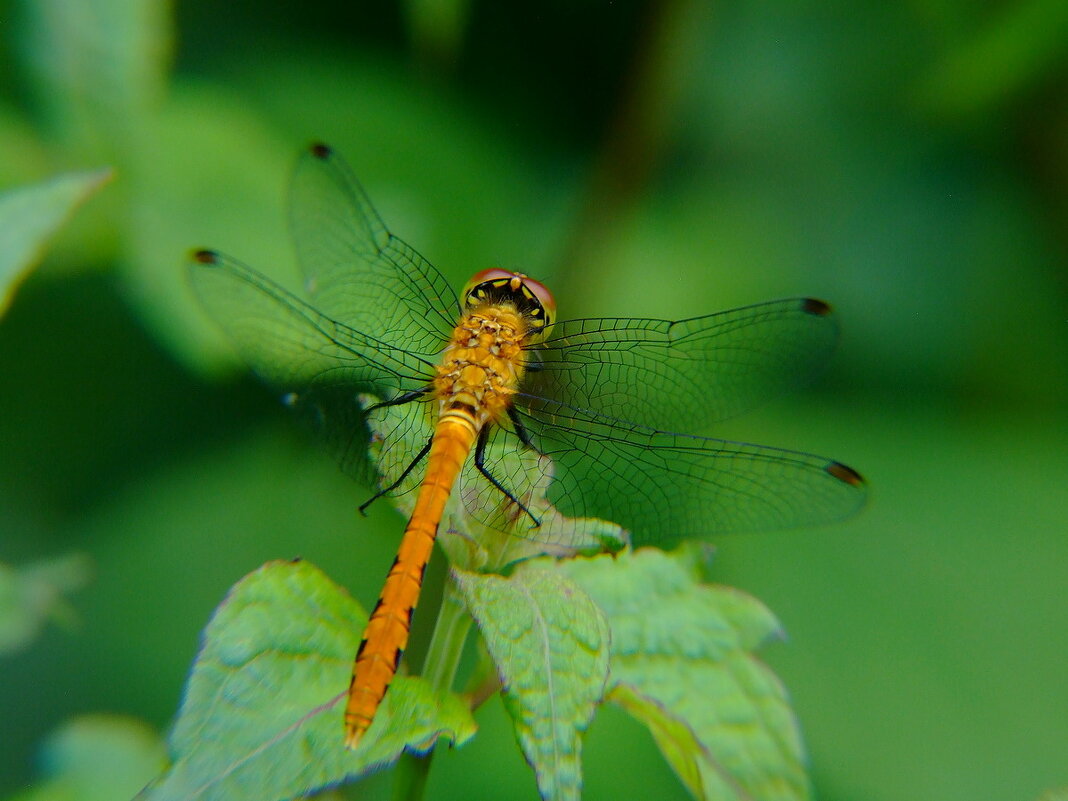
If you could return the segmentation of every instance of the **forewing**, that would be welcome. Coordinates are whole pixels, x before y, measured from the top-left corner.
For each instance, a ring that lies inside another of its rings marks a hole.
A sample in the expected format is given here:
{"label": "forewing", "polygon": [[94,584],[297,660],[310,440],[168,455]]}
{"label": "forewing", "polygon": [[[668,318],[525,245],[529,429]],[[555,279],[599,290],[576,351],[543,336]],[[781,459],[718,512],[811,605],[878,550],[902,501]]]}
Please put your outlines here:
{"label": "forewing", "polygon": [[837,327],[828,304],[812,299],[787,299],[675,322],[640,318],[609,318],[573,320],[555,323],[548,340],[529,349],[534,368],[529,372],[522,388],[526,393],[610,419],[629,421],[662,431],[698,431],[712,423],[747,411],[812,377],[827,360],[837,340]]}
{"label": "forewing", "polygon": [[459,306],[454,292],[439,271],[403,241],[389,233],[346,163],[328,146],[319,144],[311,146],[302,156],[294,173],[290,195],[290,224],[310,303],[335,319],[374,334],[382,341],[420,353],[435,346],[452,331]]}
{"label": "forewing", "polygon": [[[670,546],[682,539],[706,539],[725,533],[787,529],[836,521],[855,513],[864,503],[867,488],[858,473],[835,461],[810,454],[743,443],[662,432],[603,418],[550,401],[520,396],[515,409],[535,446],[552,460],[555,477],[549,489],[549,499],[564,515],[608,519],[630,531],[634,545]],[[537,528],[530,535],[537,539]]]}
{"label": "forewing", "polygon": [[317,429],[348,472],[367,478],[367,433],[358,396],[365,393],[385,400],[426,387],[432,378],[434,362],[443,342],[423,352],[404,349],[363,333],[330,318],[253,269],[211,250],[196,253],[189,269],[192,286],[210,316],[227,332],[243,359]]}

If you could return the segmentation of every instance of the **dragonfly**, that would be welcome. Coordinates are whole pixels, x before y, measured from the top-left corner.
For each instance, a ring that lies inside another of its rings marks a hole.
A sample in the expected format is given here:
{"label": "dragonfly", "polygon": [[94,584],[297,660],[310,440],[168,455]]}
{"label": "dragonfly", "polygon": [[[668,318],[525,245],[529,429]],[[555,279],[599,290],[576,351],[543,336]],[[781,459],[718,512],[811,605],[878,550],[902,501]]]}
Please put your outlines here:
{"label": "dragonfly", "polygon": [[[554,298],[544,284],[521,273],[495,267],[475,274],[459,296],[431,263],[387,229],[349,167],[329,145],[315,143],[301,155],[290,184],[289,223],[305,286],[299,294],[215,250],[199,250],[191,258],[190,279],[203,306],[228,334],[242,357],[293,406],[311,416],[347,471],[367,480],[377,469],[379,495],[415,490],[414,509],[356,655],[344,718],[345,744],[354,749],[370,726],[407,646],[411,620],[446,503],[455,492],[473,514],[483,514],[492,497],[513,511],[511,531],[538,544],[567,546],[559,527],[545,526],[531,503],[530,473],[515,468],[519,456],[534,454],[549,473],[547,500],[565,516],[611,520],[627,531],[632,545],[669,547],[685,539],[706,539],[730,532],[781,529],[832,522],[855,513],[865,501],[866,483],[856,471],[840,462],[802,452],[686,434],[750,409],[807,379],[826,361],[837,340],[837,326],[828,304],[811,298],[785,299],[678,321],[628,317],[557,320]],[[414,458],[369,461],[368,417],[376,408],[406,406],[427,438]]]}

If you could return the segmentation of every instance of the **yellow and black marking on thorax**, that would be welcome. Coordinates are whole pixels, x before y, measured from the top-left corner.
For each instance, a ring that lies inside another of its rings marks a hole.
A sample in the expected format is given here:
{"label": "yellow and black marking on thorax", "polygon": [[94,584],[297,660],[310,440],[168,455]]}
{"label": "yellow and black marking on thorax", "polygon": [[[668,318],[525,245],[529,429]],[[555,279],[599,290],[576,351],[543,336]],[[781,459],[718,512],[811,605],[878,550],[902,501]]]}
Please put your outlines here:
{"label": "yellow and black marking on thorax", "polygon": [[439,424],[445,420],[467,418],[477,434],[486,423],[498,420],[505,413],[524,371],[523,339],[527,335],[524,320],[510,305],[477,306],[466,314],[456,328],[434,381],[434,392],[440,403]]}

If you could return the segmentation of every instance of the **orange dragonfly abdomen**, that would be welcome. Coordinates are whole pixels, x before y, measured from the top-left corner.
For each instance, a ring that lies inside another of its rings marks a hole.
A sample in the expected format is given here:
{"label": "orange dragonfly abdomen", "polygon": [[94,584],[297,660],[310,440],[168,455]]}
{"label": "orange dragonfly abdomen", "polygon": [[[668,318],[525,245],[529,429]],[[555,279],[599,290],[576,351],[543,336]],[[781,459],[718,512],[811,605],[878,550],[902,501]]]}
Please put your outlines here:
{"label": "orange dragonfly abdomen", "polygon": [[448,419],[439,423],[429,455],[429,465],[412,514],[377,604],[368,622],[354,665],[345,714],[346,745],[354,748],[368,727],[398,667],[400,658],[408,642],[412,615],[418,600],[426,566],[430,558],[440,519],[452,488],[476,436],[473,422]]}
{"label": "orange dragonfly abdomen", "polygon": [[367,626],[355,661],[344,719],[347,747],[354,748],[368,729],[396,671],[409,638],[411,618],[418,601],[424,574],[450,493],[482,428],[498,420],[506,411],[524,370],[522,343],[530,328],[514,307],[507,305],[477,305],[459,321],[432,386],[441,410],[429,452],[426,472],[396,557]]}

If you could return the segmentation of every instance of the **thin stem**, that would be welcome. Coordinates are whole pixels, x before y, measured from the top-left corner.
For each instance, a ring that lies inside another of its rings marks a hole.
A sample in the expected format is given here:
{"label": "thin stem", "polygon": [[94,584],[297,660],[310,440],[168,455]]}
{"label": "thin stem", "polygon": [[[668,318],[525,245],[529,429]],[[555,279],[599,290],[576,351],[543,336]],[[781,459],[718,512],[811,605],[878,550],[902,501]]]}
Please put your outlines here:
{"label": "thin stem", "polygon": [[698,43],[695,15],[703,6],[694,0],[664,0],[648,3],[631,65],[623,83],[617,107],[608,127],[568,239],[559,253],[554,288],[557,297],[595,297],[607,278],[592,265],[612,266],[612,256],[628,218],[645,191],[670,134],[672,120],[685,77],[693,72]]}
{"label": "thin stem", "polygon": [[472,710],[478,709],[479,707],[502,689],[501,679],[496,672],[492,672],[469,691],[465,692],[465,697],[469,699]]}
{"label": "thin stem", "polygon": [[[449,691],[452,687],[459,664],[467,634],[472,621],[459,597],[458,589],[450,571],[446,580],[443,599],[423,667],[422,676],[435,691]],[[406,752],[400,756],[395,773],[393,796],[394,801],[420,801],[423,797],[434,750],[423,755],[418,755]]]}

